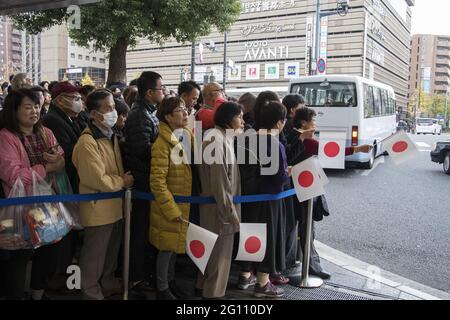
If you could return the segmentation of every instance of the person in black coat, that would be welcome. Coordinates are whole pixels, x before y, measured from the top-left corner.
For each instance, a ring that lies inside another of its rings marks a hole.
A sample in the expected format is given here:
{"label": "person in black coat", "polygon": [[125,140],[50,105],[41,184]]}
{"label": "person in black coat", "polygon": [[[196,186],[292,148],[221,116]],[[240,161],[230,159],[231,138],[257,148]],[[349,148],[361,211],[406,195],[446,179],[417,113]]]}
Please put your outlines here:
{"label": "person in black coat", "polygon": [[[87,115],[82,113],[83,103],[79,92],[79,88],[74,86],[69,82],[61,82],[52,86],[52,102],[48,112],[43,119],[43,125],[48,128],[51,129],[64,152],[65,160],[65,169],[74,194],[79,194],[79,179],[77,171],[72,161],[72,155],[74,147],[86,126],[87,122]],[[72,264],[73,257],[74,257],[79,236],[80,231],[71,231],[67,236],[62,239],[59,246],[58,263],[57,269],[58,277],[54,282],[58,289],[63,290],[66,286],[66,271],[68,266]]]}
{"label": "person in black coat", "polygon": [[77,172],[72,162],[72,157],[73,149],[85,127],[85,119],[79,118],[83,107],[81,96],[78,92],[79,89],[68,82],[61,82],[54,86],[52,92],[52,103],[49,111],[43,119],[43,125],[48,128],[51,129],[65,153],[66,171],[74,193],[79,193],[79,180]]}
{"label": "person in black coat", "polygon": [[[162,83],[162,77],[156,72],[144,72],[137,81],[139,96],[130,111],[123,131],[125,140],[123,145],[124,167],[126,171],[131,171],[135,181],[134,187],[138,190],[144,192],[150,192],[150,175],[151,149],[159,133],[159,122],[156,116],[157,106],[163,101],[165,88]],[[133,200],[133,210],[131,216],[130,269],[130,279],[132,288],[130,292],[138,297],[143,297],[142,289],[154,286],[155,262],[156,250],[150,246],[149,239],[149,201]]]}

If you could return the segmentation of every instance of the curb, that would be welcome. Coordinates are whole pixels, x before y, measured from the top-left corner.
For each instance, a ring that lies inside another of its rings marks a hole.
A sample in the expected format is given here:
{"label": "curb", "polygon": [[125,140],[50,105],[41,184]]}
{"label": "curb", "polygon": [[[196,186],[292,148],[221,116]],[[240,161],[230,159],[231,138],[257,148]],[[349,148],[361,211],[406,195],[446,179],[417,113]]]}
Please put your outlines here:
{"label": "curb", "polygon": [[[332,248],[316,240],[315,245],[320,257],[342,268],[367,278],[386,285],[399,291],[401,296],[405,294],[410,295],[422,300],[450,300],[450,294],[443,291],[432,288],[384,270],[380,268],[352,257],[342,252]],[[375,268],[379,269],[379,275],[369,271]]]}

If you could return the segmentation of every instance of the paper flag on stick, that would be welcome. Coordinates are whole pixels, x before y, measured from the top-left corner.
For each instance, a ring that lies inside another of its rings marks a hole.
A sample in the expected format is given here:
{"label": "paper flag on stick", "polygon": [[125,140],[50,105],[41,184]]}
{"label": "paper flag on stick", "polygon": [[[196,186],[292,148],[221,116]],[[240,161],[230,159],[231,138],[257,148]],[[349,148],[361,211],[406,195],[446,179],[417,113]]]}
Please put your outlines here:
{"label": "paper flag on stick", "polygon": [[242,223],[240,226],[240,237],[239,248],[236,260],[240,261],[261,262],[263,261],[265,256],[267,243],[267,228],[266,224],[258,224]]}
{"label": "paper flag on stick", "polygon": [[419,153],[418,149],[416,145],[405,132],[401,131],[396,134],[388,138],[384,142],[385,150],[388,152],[390,156],[396,165],[400,164],[414,157]]}
{"label": "paper flag on stick", "polygon": [[303,202],[312,199],[325,193],[323,186],[323,182],[319,176],[318,168],[316,162],[315,158],[310,158],[293,167],[292,172],[292,177],[294,184],[297,196],[300,202]]}
{"label": "paper flag on stick", "polygon": [[320,165],[324,168],[339,169],[345,169],[345,159],[346,137],[347,136],[346,132],[327,132],[325,131],[320,133],[319,150],[319,157],[318,157]]}
{"label": "paper flag on stick", "polygon": [[186,250],[187,254],[197,266],[204,275],[205,270],[213,249],[218,237],[218,235],[200,227],[194,224],[190,223],[187,231],[186,242]]}

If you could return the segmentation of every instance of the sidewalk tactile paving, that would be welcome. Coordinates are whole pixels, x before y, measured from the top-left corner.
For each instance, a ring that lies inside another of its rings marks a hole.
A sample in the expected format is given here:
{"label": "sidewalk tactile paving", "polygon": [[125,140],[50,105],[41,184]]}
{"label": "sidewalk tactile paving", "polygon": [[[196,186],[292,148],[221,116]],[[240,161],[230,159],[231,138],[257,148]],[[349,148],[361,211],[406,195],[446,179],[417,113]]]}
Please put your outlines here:
{"label": "sidewalk tactile paving", "polygon": [[285,300],[360,300],[358,301],[375,300],[369,298],[351,294],[349,293],[343,292],[322,287],[319,288],[309,289],[300,288],[288,285],[283,287],[285,291],[285,296],[282,298]]}

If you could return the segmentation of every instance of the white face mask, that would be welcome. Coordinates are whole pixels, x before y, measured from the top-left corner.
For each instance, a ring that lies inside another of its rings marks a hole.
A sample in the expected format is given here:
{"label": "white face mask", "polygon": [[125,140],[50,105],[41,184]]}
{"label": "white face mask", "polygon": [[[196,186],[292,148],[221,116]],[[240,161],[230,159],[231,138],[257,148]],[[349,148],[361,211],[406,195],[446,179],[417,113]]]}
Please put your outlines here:
{"label": "white face mask", "polygon": [[103,119],[102,124],[109,128],[113,128],[115,125],[118,119],[118,114],[116,110],[113,111],[105,114],[103,114],[104,121]]}
{"label": "white face mask", "polygon": [[77,101],[74,101],[72,105],[72,109],[75,113],[79,114],[83,109],[83,102],[81,99]]}

